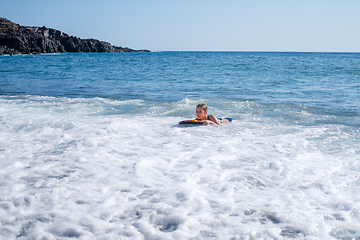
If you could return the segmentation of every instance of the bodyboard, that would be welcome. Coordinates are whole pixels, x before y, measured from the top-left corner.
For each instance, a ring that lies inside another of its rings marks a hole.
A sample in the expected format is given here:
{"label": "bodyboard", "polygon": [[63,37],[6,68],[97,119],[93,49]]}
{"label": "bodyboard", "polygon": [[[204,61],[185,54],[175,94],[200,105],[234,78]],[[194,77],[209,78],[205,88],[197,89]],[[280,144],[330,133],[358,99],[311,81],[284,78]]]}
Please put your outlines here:
{"label": "bodyboard", "polygon": [[200,120],[182,120],[184,121],[180,121],[179,124],[191,124],[202,125],[204,122]]}

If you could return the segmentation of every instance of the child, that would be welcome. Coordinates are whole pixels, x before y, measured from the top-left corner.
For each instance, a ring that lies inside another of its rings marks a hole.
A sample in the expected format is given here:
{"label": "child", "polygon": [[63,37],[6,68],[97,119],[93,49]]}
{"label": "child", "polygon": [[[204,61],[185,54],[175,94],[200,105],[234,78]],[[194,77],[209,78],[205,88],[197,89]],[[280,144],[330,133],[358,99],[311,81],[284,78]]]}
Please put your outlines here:
{"label": "child", "polygon": [[232,120],[231,118],[227,118],[221,119],[222,118],[217,118],[213,115],[207,115],[208,109],[209,108],[205,105],[207,104],[198,104],[196,107],[196,112],[197,120],[199,120],[204,121],[204,125],[209,125],[207,124],[216,125],[221,125],[222,123],[231,122]]}

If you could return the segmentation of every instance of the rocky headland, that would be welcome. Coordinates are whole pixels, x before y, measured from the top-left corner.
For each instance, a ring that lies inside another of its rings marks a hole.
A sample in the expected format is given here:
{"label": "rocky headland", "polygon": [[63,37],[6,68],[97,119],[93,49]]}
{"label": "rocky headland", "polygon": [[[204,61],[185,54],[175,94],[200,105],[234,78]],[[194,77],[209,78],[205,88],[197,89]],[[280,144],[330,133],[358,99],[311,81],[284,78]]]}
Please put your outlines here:
{"label": "rocky headland", "polygon": [[72,36],[55,29],[43,27],[35,27],[21,26],[5,18],[0,18],[0,55],[30,54],[51,53],[80,52],[149,52],[149,50],[135,50],[111,45],[110,43],[93,39],[83,39]]}

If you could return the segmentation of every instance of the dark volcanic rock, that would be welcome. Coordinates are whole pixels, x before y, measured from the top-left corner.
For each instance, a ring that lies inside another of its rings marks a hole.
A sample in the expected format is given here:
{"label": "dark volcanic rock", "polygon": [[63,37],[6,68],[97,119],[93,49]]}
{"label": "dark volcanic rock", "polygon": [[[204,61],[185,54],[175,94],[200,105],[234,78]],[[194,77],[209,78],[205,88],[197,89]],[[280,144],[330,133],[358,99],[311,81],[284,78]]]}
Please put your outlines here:
{"label": "dark volcanic rock", "polygon": [[44,27],[27,27],[16,24],[5,18],[0,18],[0,55],[8,54],[11,55],[17,54],[46,53],[77,52],[150,52],[147,50],[136,50],[114,46],[106,42],[93,39],[82,39],[69,35],[58,30]]}

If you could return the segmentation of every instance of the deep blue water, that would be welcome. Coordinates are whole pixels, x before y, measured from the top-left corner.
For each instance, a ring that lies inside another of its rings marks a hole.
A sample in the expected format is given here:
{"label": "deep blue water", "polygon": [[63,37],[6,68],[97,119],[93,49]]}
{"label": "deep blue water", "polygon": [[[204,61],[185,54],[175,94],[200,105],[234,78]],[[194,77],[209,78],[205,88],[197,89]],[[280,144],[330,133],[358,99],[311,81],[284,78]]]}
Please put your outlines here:
{"label": "deep blue water", "polygon": [[142,99],[154,101],[176,101],[186,98],[218,98],[237,101],[249,100],[264,103],[284,103],[305,104],[334,109],[346,109],[350,111],[359,111],[358,99],[360,91],[360,53],[275,53],[239,52],[157,52],[153,53],[86,53],[43,55],[1,56],[0,95],[13,95],[20,94],[63,97],[99,97],[125,100],[132,99]]}
{"label": "deep blue water", "polygon": [[30,95],[75,98],[101,98],[117,100],[143,100],[150,104],[174,103],[183,99],[213,101],[244,102],[248,101],[262,105],[270,111],[278,104],[284,104],[289,107],[305,108],[309,111],[314,111],[320,114],[351,117],[351,124],[356,124],[360,111],[360,53],[310,53],[254,52],[155,52],[151,53],[79,53],[9,56],[0,57],[0,96],[17,96]]}

